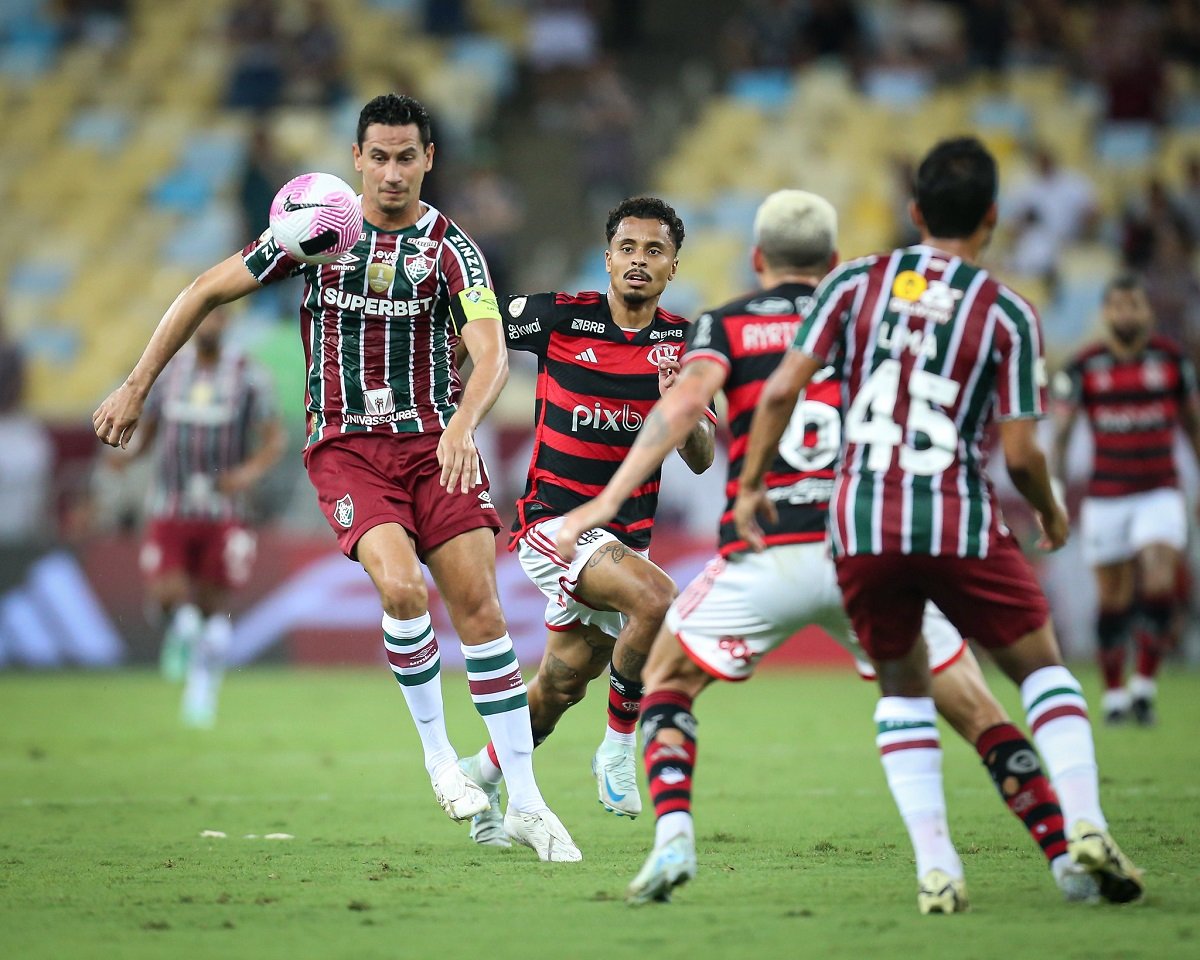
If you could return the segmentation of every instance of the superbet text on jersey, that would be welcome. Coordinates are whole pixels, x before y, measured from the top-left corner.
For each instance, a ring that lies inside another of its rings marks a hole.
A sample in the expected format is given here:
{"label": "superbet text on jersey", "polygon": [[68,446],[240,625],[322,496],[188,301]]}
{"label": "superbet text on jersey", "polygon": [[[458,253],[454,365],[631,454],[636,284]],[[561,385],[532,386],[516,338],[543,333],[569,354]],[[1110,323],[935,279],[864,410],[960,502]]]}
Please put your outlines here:
{"label": "superbet text on jersey", "polygon": [[[804,311],[811,304],[814,288],[805,284],[787,283],[729,303],[698,318],[689,331],[683,364],[703,359],[717,362],[726,369],[725,391],[731,435],[728,478],[726,486],[727,504],[720,521],[719,550],[724,557],[748,548],[737,534],[732,512],[747,447],[751,421],[764,384],[793,341]],[[778,522],[764,526],[764,542],[769,546],[802,542],[820,542],[825,539],[828,510],[841,438],[840,385],[824,370],[805,391],[781,440],[778,453],[764,477],[764,483],[778,513]]]}
{"label": "superbet text on jersey", "polygon": [[[518,502],[511,547],[523,531],[541,519],[563,515],[599,494],[623,461],[649,411],[659,399],[658,372],[660,361],[679,359],[689,321],[658,308],[650,325],[638,331],[623,331],[613,320],[604,293],[590,292],[573,296],[551,293],[505,298],[501,311],[509,348],[535,353],[539,366],[535,405],[536,438],[525,493]],[[658,500],[660,470],[656,472],[629,497],[607,529],[628,545],[641,550],[648,546]]]}
{"label": "superbet text on jersey", "polygon": [[263,285],[301,274],[306,282],[301,311],[301,327],[308,370],[306,397],[309,446],[333,435],[361,432],[438,432],[446,426],[457,405],[462,386],[453,359],[461,327],[472,318],[473,305],[495,316],[495,300],[487,265],[477,245],[458,226],[431,206],[414,225],[397,231],[382,231],[367,223],[356,245],[338,260],[328,264],[303,264],[291,258],[274,240],[269,230],[243,250],[243,259],[254,277]]}
{"label": "superbet text on jersey", "polygon": [[917,554],[986,558],[995,537],[1007,532],[986,472],[985,430],[994,419],[1040,417],[1045,411],[1045,380],[1040,323],[1031,306],[980,268],[922,244],[842,264],[822,282],[794,344],[808,355],[834,363],[845,384],[844,455],[835,487],[830,530],[835,554]]}

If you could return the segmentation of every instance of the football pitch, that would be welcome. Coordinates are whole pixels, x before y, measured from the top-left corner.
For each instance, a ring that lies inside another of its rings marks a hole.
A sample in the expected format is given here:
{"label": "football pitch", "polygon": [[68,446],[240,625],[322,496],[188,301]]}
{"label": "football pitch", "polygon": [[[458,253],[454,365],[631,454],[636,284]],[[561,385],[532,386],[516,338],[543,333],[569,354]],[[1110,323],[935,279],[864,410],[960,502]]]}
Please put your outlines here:
{"label": "football pitch", "polygon": [[[1106,813],[1116,837],[1147,873],[1147,902],[1127,907],[1065,905],[1031,839],[999,801],[975,754],[943,728],[952,831],[966,865],[973,911],[950,917],[919,917],[910,847],[886,788],[872,738],[873,688],[847,672],[765,673],[748,684],[714,687],[697,704],[701,740],[696,792],[699,876],[668,904],[629,909],[621,895],[651,845],[653,816],[630,822],[604,813],[597,803],[588,761],[603,729],[605,697],[596,694],[571,711],[536,759],[542,790],[584,852],[583,864],[543,864],[526,848],[478,848],[438,810],[419,758],[418,744],[397,686],[383,667],[371,672],[246,669],[228,678],[219,728],[203,733],[181,730],[175,721],[178,691],[148,672],[0,675],[0,953],[6,958],[449,958],[453,960],[784,957],[1113,958],[1200,957],[1200,776],[1200,674],[1181,672],[1163,678],[1159,728],[1097,728]],[[479,747],[485,734],[459,674],[444,677],[451,734],[461,753]],[[991,677],[1009,711],[1016,709],[1011,685]],[[1098,701],[1096,678],[1082,672],[1090,702]]]}

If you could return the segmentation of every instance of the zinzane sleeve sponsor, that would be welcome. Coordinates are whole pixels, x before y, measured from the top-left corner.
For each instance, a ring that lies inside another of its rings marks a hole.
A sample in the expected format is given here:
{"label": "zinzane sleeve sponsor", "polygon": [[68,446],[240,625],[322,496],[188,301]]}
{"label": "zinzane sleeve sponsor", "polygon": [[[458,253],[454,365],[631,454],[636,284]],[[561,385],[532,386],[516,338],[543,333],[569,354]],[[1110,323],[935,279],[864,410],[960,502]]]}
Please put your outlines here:
{"label": "zinzane sleeve sponsor", "polygon": [[268,228],[242,250],[241,254],[246,267],[259,283],[265,286],[299,274],[303,271],[306,265],[287,254],[278,244]]}
{"label": "zinzane sleeve sponsor", "polygon": [[834,271],[825,278],[814,293],[812,305],[798,328],[792,347],[827,364],[840,353],[847,315],[852,304],[859,283],[864,275],[860,272],[849,272],[849,264]]}
{"label": "zinzane sleeve sponsor", "polygon": [[450,314],[456,335],[460,333],[467,323],[482,319],[502,320],[486,261],[480,247],[464,232],[452,223],[443,239],[440,252],[439,267],[449,301]]}
{"label": "zinzane sleeve sponsor", "polygon": [[1003,289],[993,308],[996,312],[996,331],[995,344],[999,357],[995,380],[996,392],[996,419],[1038,418],[1045,414],[1047,384],[1040,321],[1034,309],[1020,297]]}
{"label": "zinzane sleeve sponsor", "polygon": [[500,311],[508,348],[544,355],[548,347],[556,315],[553,293],[542,293],[531,295],[507,296],[501,298]]}

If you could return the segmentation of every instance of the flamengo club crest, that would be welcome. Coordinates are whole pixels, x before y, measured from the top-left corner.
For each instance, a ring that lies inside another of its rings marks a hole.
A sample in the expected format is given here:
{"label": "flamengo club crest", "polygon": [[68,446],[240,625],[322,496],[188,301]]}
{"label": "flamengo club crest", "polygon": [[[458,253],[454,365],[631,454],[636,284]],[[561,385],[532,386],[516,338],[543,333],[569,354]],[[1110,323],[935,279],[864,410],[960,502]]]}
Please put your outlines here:
{"label": "flamengo club crest", "polygon": [[1163,390],[1167,384],[1167,374],[1162,364],[1152,359],[1146,359],[1142,366],[1142,378],[1146,389],[1153,391]]}
{"label": "flamengo club crest", "polygon": [[353,521],[354,511],[354,505],[351,497],[348,493],[347,495],[335,502],[334,519],[342,526],[348,529],[351,525]]}
{"label": "flamengo club crest", "polygon": [[426,237],[409,238],[407,242],[417,248],[418,253],[404,256],[403,264],[405,273],[412,285],[417,285],[428,277],[436,263],[433,254],[439,246],[439,241]]}

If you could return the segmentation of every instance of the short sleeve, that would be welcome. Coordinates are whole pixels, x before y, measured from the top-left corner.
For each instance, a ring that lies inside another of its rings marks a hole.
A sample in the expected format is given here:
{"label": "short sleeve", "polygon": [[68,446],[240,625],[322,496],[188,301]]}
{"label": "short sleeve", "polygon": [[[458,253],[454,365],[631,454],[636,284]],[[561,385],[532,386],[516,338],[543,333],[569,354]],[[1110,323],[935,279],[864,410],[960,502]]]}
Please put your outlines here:
{"label": "short sleeve", "polygon": [[264,286],[295,276],[303,272],[306,264],[294,259],[280,247],[268,227],[260,236],[243,248],[241,255],[247,268],[259,283]]}
{"label": "short sleeve", "polygon": [[842,354],[842,346],[847,317],[859,285],[866,277],[864,267],[847,265],[835,270],[824,279],[815,292],[810,306],[797,331],[793,344],[794,348],[825,363],[829,363]]}
{"label": "short sleeve", "polygon": [[993,309],[997,311],[997,331],[995,345],[999,360],[996,373],[996,415],[998,419],[1038,418],[1044,415],[1046,408],[1046,380],[1040,320],[1032,307],[1022,299],[1003,288]]}
{"label": "short sleeve", "polygon": [[531,295],[505,296],[500,297],[500,310],[507,344],[510,349],[525,351],[540,355],[545,355],[558,313],[554,293],[540,293]]}
{"label": "short sleeve", "polygon": [[704,359],[715,361],[725,368],[727,372],[732,368],[732,360],[728,334],[721,316],[707,311],[689,325],[685,337],[685,343],[681,364],[685,365],[693,360]]}

